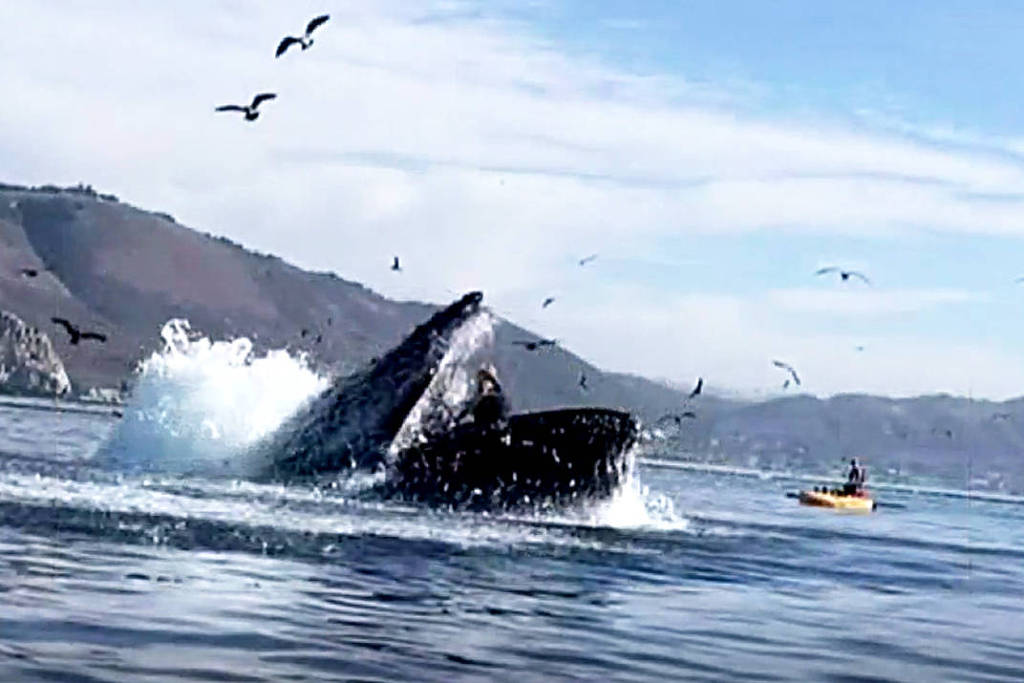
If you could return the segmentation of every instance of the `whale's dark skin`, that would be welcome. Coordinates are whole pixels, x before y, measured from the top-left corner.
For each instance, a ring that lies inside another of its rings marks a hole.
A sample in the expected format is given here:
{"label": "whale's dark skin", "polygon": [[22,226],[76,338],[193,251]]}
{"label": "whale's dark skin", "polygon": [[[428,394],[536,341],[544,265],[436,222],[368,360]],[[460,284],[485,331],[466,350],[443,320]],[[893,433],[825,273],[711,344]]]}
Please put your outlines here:
{"label": "whale's dark skin", "polygon": [[[385,481],[376,489],[386,497],[455,508],[486,509],[545,508],[610,496],[628,476],[630,452],[638,437],[638,423],[628,413],[603,409],[570,409],[514,415],[488,424],[459,421],[475,411],[464,411],[460,418],[434,406],[428,390],[451,344],[452,335],[479,313],[482,295],[476,292],[466,295],[422,324],[404,341],[362,372],[338,380],[284,425],[266,447],[270,460],[264,477],[278,481],[322,479],[353,469],[384,469]],[[417,437],[393,444],[402,426],[421,397],[427,403]]]}
{"label": "whale's dark skin", "polygon": [[448,349],[452,335],[465,323],[480,312],[481,292],[473,292],[464,296],[420,325],[400,344],[363,371],[337,380],[308,406],[290,419],[264,447],[272,460],[263,477],[279,481],[313,478],[355,468],[373,469],[383,465],[386,450],[415,404],[427,389]]}
{"label": "whale's dark skin", "polygon": [[565,409],[515,415],[501,424],[480,426],[464,424],[401,451],[389,465],[383,490],[386,496],[433,505],[480,510],[561,507],[581,501],[608,497],[624,482],[629,470],[629,451],[636,442],[639,429],[633,417],[624,412],[602,409]]}

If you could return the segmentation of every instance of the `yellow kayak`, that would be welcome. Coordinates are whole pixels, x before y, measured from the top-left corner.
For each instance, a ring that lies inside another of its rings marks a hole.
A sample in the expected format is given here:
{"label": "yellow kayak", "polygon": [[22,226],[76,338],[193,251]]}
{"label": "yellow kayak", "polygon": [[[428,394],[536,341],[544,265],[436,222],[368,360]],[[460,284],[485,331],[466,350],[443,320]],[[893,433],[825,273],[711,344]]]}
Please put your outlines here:
{"label": "yellow kayak", "polygon": [[876,503],[866,495],[845,495],[823,492],[801,491],[798,497],[800,503],[806,505],[867,512],[875,509]]}

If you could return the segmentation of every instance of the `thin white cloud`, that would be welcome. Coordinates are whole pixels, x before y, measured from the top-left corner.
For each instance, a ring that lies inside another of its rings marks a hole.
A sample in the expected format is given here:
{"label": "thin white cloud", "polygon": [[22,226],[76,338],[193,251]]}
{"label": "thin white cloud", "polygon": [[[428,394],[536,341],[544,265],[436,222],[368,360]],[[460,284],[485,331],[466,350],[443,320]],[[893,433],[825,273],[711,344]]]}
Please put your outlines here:
{"label": "thin white cloud", "polygon": [[851,316],[883,316],[916,312],[949,305],[980,302],[986,298],[983,294],[954,289],[914,289],[890,290],[864,288],[839,290],[801,289],[773,290],[767,294],[768,303],[784,312]]}
{"label": "thin white cloud", "polygon": [[785,374],[770,363],[778,357],[796,367],[804,383],[798,390],[822,396],[853,391],[898,396],[942,393],[1002,399],[1018,396],[1024,383],[1024,357],[1001,349],[941,339],[900,335],[834,333],[819,325],[806,325],[793,329],[769,301],[723,295],[686,295],[666,297],[638,289],[599,288],[590,292],[596,303],[565,309],[546,323],[545,334],[562,339],[589,359],[615,369],[686,382],[703,375],[710,391],[763,397],[780,394]]}
{"label": "thin white cloud", "polygon": [[[600,271],[565,270],[587,252],[679,263],[686,254],[662,254],[663,244],[688,233],[803,232],[874,237],[910,230],[1024,236],[1024,162],[989,145],[944,145],[891,132],[874,134],[805,119],[759,118],[729,103],[741,95],[672,76],[642,76],[561,50],[516,24],[488,17],[475,2],[420,5],[384,0],[356,5],[328,3],[332,18],[311,50],[273,59],[277,39],[323,8],[319,3],[29,3],[0,5],[0,24],[15,27],[0,45],[0,74],[10,106],[0,108],[0,177],[18,183],[90,183],[150,209],[169,211],[183,222],[318,269],[331,269],[398,297],[441,300],[470,287],[484,289],[497,307],[522,313],[540,290],[559,289],[571,296],[583,282],[598,292]],[[800,349],[805,336],[774,327],[763,311],[764,298],[746,303],[729,298],[674,299],[654,289],[636,293],[649,307],[621,297],[579,297],[563,317],[538,319],[596,361],[659,376],[691,375],[690,357],[740,388],[773,383],[746,346],[756,340],[763,350]],[[774,311],[810,311],[837,303],[850,314],[875,315],[957,303],[954,293],[906,291],[871,294],[775,293]],[[211,112],[215,105],[247,99],[262,89],[281,93],[254,125]],[[897,392],[942,381],[908,352],[906,368],[896,368],[876,389]],[[812,366],[839,340],[814,337],[801,361]],[[839,390],[845,375],[822,369],[818,390]],[[999,393],[1015,374],[996,372],[991,389]],[[396,253],[407,266],[399,277],[385,267]]]}

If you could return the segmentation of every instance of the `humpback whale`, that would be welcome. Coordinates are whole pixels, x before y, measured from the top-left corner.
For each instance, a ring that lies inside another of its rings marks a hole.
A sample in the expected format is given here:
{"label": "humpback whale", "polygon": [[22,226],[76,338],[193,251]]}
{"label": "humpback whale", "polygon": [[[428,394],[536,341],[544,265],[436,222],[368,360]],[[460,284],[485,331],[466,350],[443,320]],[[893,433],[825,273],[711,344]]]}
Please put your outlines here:
{"label": "humpback whale", "polygon": [[483,293],[471,292],[416,327],[404,341],[361,372],[336,380],[306,408],[286,422],[265,447],[272,462],[265,473],[266,477],[277,480],[315,477],[355,468],[373,469],[382,465],[387,450],[413,408],[428,388],[448,350],[452,335],[479,312]]}
{"label": "humpback whale", "polygon": [[605,409],[564,409],[512,415],[506,424],[495,427],[465,424],[405,448],[389,463],[383,488],[386,496],[436,505],[473,509],[543,508],[565,506],[581,500],[608,497],[624,482],[631,468],[630,449],[637,441],[638,425],[628,413]]}
{"label": "humpback whale", "polygon": [[603,409],[568,409],[518,414],[490,425],[462,421],[466,412],[446,403],[446,384],[454,375],[450,364],[453,337],[481,313],[482,293],[474,292],[464,296],[414,329],[404,341],[361,372],[338,380],[288,421],[265,446],[269,461],[264,477],[276,480],[323,479],[354,468],[384,470],[384,482],[378,489],[385,497],[456,508],[481,509],[562,506],[585,499],[607,497],[625,480],[632,466],[631,450],[638,438],[638,422],[626,412]]}

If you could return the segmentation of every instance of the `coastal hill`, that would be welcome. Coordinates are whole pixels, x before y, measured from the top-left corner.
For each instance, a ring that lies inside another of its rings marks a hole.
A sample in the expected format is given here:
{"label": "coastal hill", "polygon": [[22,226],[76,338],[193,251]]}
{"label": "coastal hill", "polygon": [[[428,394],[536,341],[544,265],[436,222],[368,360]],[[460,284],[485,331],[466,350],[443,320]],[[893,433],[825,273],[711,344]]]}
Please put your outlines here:
{"label": "coastal hill", "polygon": [[[159,330],[170,318],[187,318],[194,328],[214,338],[249,336],[259,349],[287,347],[306,351],[326,371],[340,373],[356,368],[392,346],[438,307],[422,303],[393,301],[334,274],[306,272],[274,256],[252,252],[229,240],[185,228],[168,215],[138,209],[84,186],[67,188],[0,185],[0,309],[23,321],[36,343],[46,346],[35,330],[47,335],[60,362],[54,364],[57,380],[65,369],[75,396],[130,384],[135,363],[160,347]],[[710,392],[692,403],[698,418],[662,425],[667,439],[654,453],[733,465],[838,473],[844,459],[855,456],[867,459],[875,475],[896,478],[930,475],[952,486],[970,485],[1006,491],[1024,491],[1024,399],[998,403],[943,396],[894,399],[857,395],[819,399],[808,396],[789,396],[758,402],[721,398]],[[532,354],[510,342],[537,336],[505,320],[497,325],[494,361],[515,410],[587,405],[629,409],[651,424],[662,414],[681,411],[686,392],[641,377],[603,372],[560,346]],[[67,334],[50,321],[55,315],[108,335],[108,342],[71,345]],[[588,391],[577,386],[580,372],[588,374]]]}
{"label": "coastal hill", "polygon": [[[248,336],[261,349],[285,347],[307,351],[319,366],[334,373],[350,371],[393,346],[438,308],[424,303],[391,301],[362,286],[331,273],[308,273],[274,256],[252,252],[228,240],[183,227],[169,215],[141,210],[84,186],[67,188],[0,185],[0,308],[48,334],[65,367],[75,393],[80,396],[95,388],[119,387],[131,378],[133,366],[160,346],[159,330],[170,318],[187,318],[195,329],[215,339]],[[641,379],[603,373],[561,347],[530,354],[510,341],[537,336],[504,320],[496,328],[495,363],[516,409],[587,405],[629,408],[650,416],[675,408],[682,395],[667,386]],[[85,342],[71,346],[67,335],[50,321],[55,315],[108,335],[107,344]],[[588,375],[588,390],[584,393],[577,384],[581,371]],[[27,277],[22,269],[36,269],[37,276]]]}

